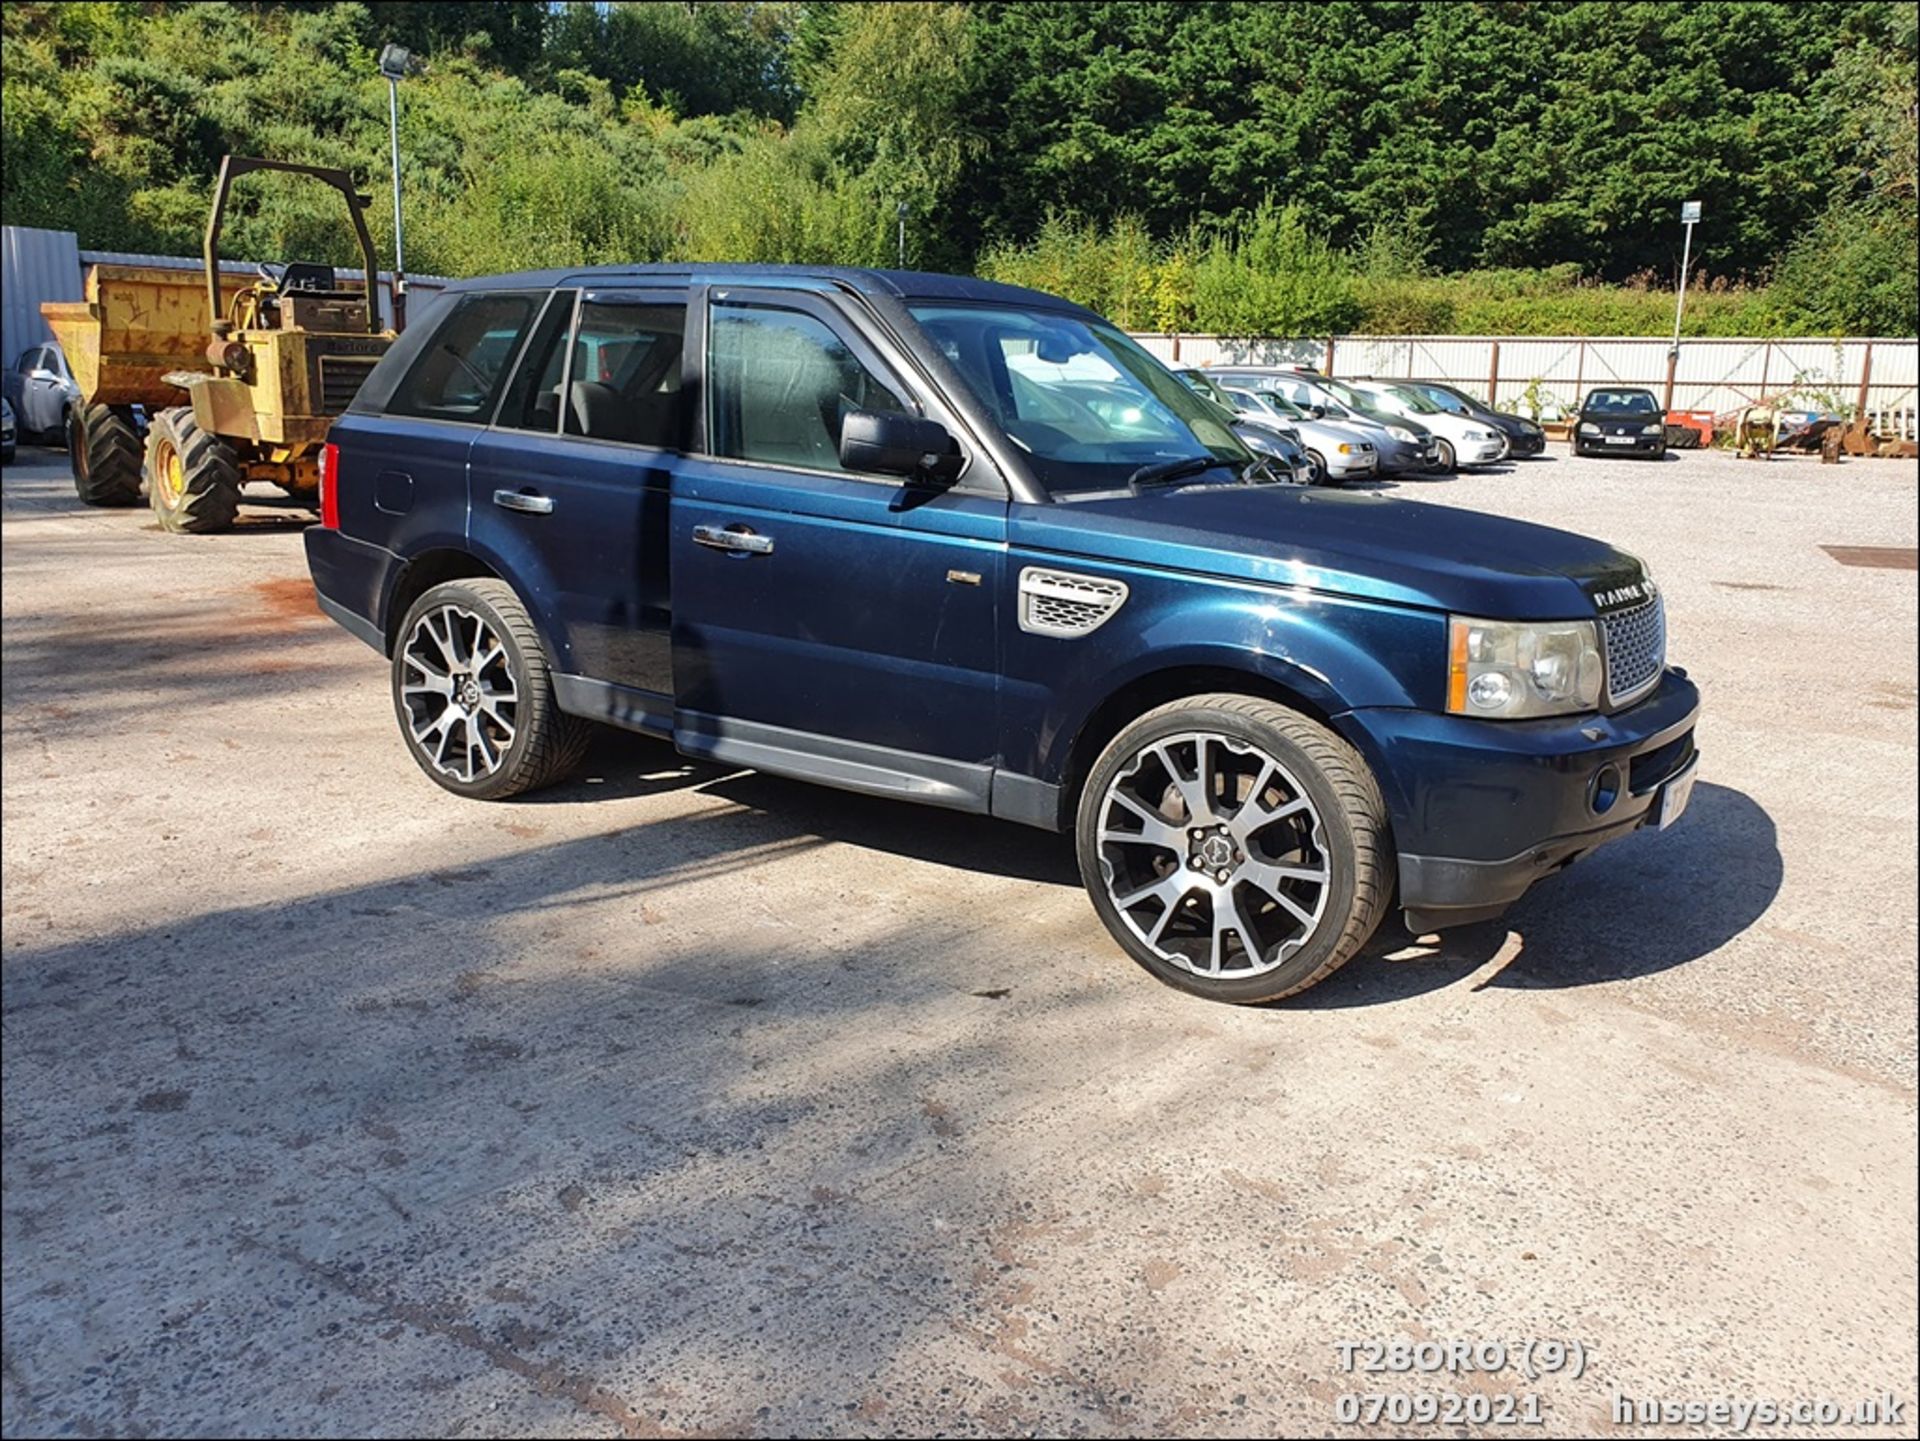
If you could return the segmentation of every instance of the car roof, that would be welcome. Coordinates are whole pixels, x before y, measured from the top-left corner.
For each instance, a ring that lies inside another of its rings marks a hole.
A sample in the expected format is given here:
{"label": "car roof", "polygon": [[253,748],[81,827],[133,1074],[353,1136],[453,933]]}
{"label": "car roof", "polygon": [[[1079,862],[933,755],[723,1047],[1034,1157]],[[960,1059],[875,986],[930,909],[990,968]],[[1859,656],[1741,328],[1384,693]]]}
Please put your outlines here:
{"label": "car roof", "polygon": [[526,271],[461,280],[448,287],[449,292],[509,289],[541,289],[651,281],[683,283],[823,282],[860,293],[911,301],[944,300],[1049,308],[1090,316],[1095,313],[1060,297],[1021,286],[940,273],[848,267],[771,264],[692,263],[589,266]]}

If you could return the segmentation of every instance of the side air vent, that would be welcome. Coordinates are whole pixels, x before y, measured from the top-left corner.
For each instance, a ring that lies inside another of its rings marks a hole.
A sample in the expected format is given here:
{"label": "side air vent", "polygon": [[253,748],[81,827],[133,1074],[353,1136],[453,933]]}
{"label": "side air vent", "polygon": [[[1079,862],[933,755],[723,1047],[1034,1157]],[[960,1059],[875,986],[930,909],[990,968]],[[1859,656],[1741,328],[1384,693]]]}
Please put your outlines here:
{"label": "side air vent", "polygon": [[1128,596],[1128,587],[1120,581],[1030,567],[1023,569],[1019,578],[1020,608],[1019,623],[1022,629],[1033,634],[1070,638],[1090,634],[1119,609]]}

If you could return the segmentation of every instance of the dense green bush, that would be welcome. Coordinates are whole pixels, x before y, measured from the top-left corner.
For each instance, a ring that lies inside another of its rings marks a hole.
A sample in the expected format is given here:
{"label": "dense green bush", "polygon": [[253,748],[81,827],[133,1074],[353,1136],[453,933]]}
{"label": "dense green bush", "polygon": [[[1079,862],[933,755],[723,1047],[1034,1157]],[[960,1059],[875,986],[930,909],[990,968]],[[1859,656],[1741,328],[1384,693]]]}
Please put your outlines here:
{"label": "dense green bush", "polygon": [[[909,265],[986,273],[1075,297],[1135,329],[1319,335],[1328,331],[1661,334],[1671,326],[1679,197],[1705,199],[1684,328],[1690,334],[1915,333],[1914,7],[1869,0],[1813,4],[1409,5],[1372,0],[1303,4],[826,3],[822,0],[677,0],[671,4],[200,3],[11,0],[1,17],[0,212],[7,222],[75,230],[85,247],[196,254],[218,156],[238,152],[345,167],[385,197],[387,91],[372,62],[384,40],[412,45],[428,62],[401,92],[409,269],[454,274],[601,261],[706,258],[893,264],[901,206]],[[352,261],[334,197],[320,188],[250,177],[229,219],[229,254]],[[369,212],[382,255],[391,255],[390,208]]]}

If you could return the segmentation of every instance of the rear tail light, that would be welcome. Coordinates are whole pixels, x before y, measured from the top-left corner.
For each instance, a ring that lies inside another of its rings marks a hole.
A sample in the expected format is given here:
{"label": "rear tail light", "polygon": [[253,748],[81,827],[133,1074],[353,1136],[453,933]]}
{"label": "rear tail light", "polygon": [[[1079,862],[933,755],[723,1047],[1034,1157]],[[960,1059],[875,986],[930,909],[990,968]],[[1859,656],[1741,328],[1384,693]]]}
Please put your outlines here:
{"label": "rear tail light", "polygon": [[321,453],[319,483],[321,524],[323,528],[337,531],[340,527],[338,484],[339,453],[337,445],[329,443],[324,445]]}

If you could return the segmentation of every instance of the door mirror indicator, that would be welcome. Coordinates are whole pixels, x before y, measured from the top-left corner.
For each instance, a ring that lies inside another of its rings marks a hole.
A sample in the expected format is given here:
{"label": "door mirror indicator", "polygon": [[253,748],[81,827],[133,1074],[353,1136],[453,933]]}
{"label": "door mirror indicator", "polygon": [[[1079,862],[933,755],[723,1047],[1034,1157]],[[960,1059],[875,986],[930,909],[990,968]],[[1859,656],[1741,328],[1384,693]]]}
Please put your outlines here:
{"label": "door mirror indicator", "polygon": [[948,430],[937,421],[890,412],[856,410],[844,415],[838,452],[841,463],[847,470],[907,477],[946,483],[956,479],[965,461]]}

